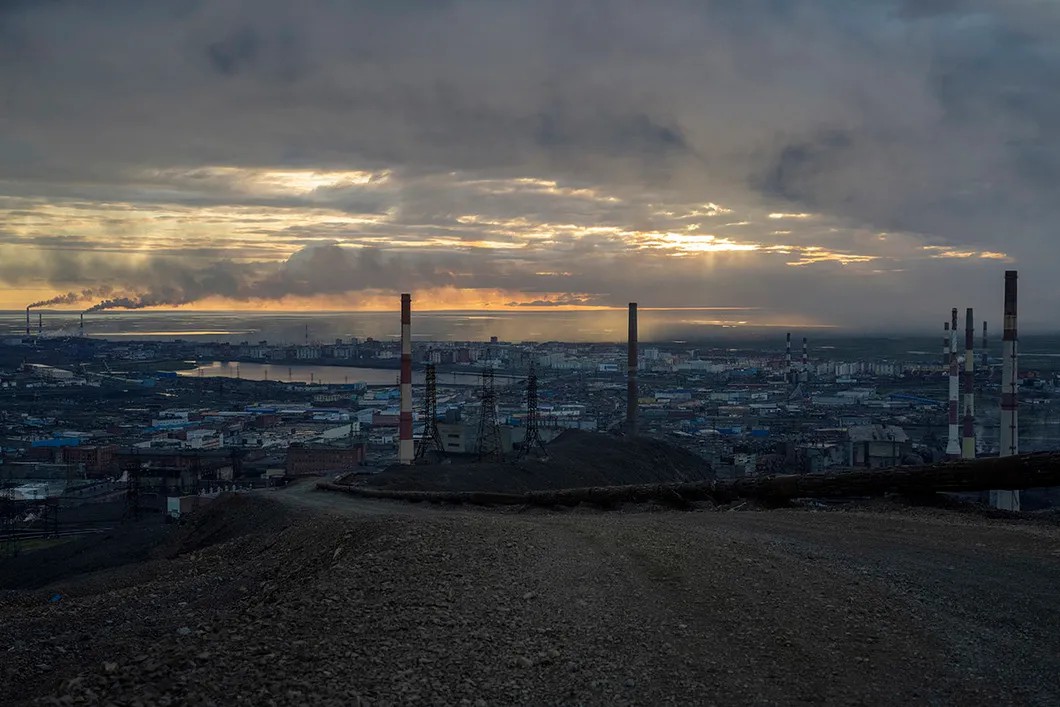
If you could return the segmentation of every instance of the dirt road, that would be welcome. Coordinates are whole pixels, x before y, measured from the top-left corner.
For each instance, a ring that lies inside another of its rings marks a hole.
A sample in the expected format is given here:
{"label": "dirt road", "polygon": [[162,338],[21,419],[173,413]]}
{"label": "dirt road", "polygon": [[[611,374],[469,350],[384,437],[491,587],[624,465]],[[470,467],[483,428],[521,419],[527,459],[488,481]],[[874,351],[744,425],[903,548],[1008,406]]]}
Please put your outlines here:
{"label": "dirt road", "polygon": [[[861,703],[1056,704],[1060,699],[1060,528],[1041,522],[993,520],[951,512],[907,509],[890,512],[514,512],[429,508],[349,499],[304,488],[219,506],[163,558],[114,576],[79,579],[66,587],[70,600],[50,605],[37,596],[7,597],[0,607],[0,645],[17,633],[24,645],[8,654],[31,680],[15,679],[11,701],[44,694],[73,699],[189,703],[305,704],[394,703],[472,704]],[[104,625],[108,636],[78,644],[83,658],[51,659],[66,634],[82,634]]]}

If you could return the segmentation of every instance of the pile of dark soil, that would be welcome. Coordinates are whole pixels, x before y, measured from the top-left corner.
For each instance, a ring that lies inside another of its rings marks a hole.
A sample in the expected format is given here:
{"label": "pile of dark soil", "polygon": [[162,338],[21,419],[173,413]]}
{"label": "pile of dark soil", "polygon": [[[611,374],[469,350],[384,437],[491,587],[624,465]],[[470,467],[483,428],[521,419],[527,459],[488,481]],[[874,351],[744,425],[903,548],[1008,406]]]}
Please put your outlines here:
{"label": "pile of dark soil", "polygon": [[541,490],[712,480],[713,473],[704,459],[684,449],[657,439],[642,437],[618,437],[601,433],[568,430],[547,446],[547,458],[530,457],[504,463],[471,463],[457,462],[389,468],[381,474],[363,479],[364,485],[383,489],[437,491],[485,491],[511,493]]}
{"label": "pile of dark soil", "polygon": [[197,511],[186,516],[188,520],[184,527],[161,552],[169,557],[191,552],[241,536],[265,530],[276,530],[277,524],[286,525],[286,515],[280,508],[269,505],[254,503],[245,495],[226,493]]}

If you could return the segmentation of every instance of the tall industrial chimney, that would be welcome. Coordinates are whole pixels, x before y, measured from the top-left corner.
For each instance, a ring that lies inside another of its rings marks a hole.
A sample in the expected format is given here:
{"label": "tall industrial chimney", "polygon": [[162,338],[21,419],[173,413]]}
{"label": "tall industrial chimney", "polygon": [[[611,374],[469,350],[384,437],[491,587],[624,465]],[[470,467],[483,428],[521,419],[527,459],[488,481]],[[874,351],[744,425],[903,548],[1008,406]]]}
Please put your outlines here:
{"label": "tall industrial chimney", "polygon": [[26,309],[26,336],[30,336],[31,334],[30,308],[28,306]]}
{"label": "tall industrial chimney", "polygon": [[80,315],[79,332],[79,337],[84,338],[84,315],[83,311]]}
{"label": "tall industrial chimney", "polygon": [[953,308],[951,313],[949,371],[948,420],[948,440],[946,450],[946,456],[950,459],[960,458],[961,454],[960,432],[958,415],[959,403],[959,371],[957,351],[957,324],[958,312],[957,308]]}
{"label": "tall industrial chimney", "polygon": [[[1002,377],[1000,411],[1000,443],[999,456],[1004,457],[1019,454],[1018,425],[1018,383],[1017,286],[1018,275],[1017,271],[1005,271],[1002,364]],[[991,490],[990,495],[991,505],[996,508],[1017,511],[1021,509],[1020,494],[1018,490]]]}
{"label": "tall industrial chimney", "polygon": [[802,344],[802,379],[807,382],[809,378],[808,346],[808,342],[807,337],[803,337]]}
{"label": "tall industrial chimney", "polygon": [[38,336],[42,335],[43,325],[42,312],[38,312]]}
{"label": "tall industrial chimney", "polygon": [[638,336],[637,303],[631,301],[628,306],[628,339],[627,362],[627,404],[626,419],[627,433],[636,434],[638,395],[637,375],[638,367]]}
{"label": "tall industrial chimney", "polygon": [[786,336],[786,365],[785,378],[788,382],[792,382],[793,374],[792,356],[791,347],[791,334],[789,331]]}
{"label": "tall industrial chimney", "polygon": [[413,438],[412,401],[412,382],[411,311],[411,295],[404,292],[401,296],[401,346],[400,369],[399,453],[399,463],[407,465],[413,463],[415,454]]}
{"label": "tall industrial chimney", "polygon": [[974,365],[974,351],[975,325],[972,308],[967,308],[966,313],[965,346],[965,365],[963,373],[963,382],[964,406],[962,424],[962,451],[961,455],[963,459],[976,459],[976,441],[974,428],[975,416],[974,408],[975,388]]}

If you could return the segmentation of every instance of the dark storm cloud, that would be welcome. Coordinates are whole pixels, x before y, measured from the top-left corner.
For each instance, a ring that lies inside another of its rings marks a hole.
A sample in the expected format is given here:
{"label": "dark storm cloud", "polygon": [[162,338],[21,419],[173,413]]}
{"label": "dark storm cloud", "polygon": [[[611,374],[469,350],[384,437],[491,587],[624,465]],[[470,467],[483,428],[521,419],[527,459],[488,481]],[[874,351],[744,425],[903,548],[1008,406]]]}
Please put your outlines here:
{"label": "dark storm cloud", "polygon": [[818,177],[833,170],[836,163],[847,159],[846,153],[851,144],[851,135],[845,130],[823,130],[818,134],[786,144],[777,151],[759,186],[764,192],[795,202],[813,202],[812,186]]}
{"label": "dark storm cloud", "polygon": [[253,64],[260,47],[260,41],[252,28],[245,27],[233,32],[221,40],[209,44],[205,50],[211,64],[215,70],[224,75],[233,75]]}
{"label": "dark storm cloud", "polygon": [[[888,0],[794,3],[775,0],[571,3],[494,1],[317,3],[235,0],[199,3],[131,2],[25,2],[0,4],[0,193],[12,198],[135,204],[147,208],[261,207],[385,216],[356,226],[336,219],[278,229],[262,222],[259,232],[302,247],[327,238],[385,246],[429,238],[522,243],[515,221],[615,229],[665,231],[702,222],[703,232],[722,233],[710,218],[679,216],[710,200],[735,210],[732,221],[753,220],[743,240],[764,245],[817,246],[889,259],[857,268],[828,263],[794,268],[783,255],[681,257],[623,251],[623,234],[583,240],[562,228],[518,252],[409,253],[399,269],[387,257],[379,272],[465,287],[539,288],[536,272],[570,272],[554,291],[625,300],[635,287],[679,302],[726,293],[785,299],[797,283],[808,311],[845,304],[832,315],[849,323],[906,292],[964,288],[997,262],[922,259],[922,245],[1006,252],[1044,289],[1060,260],[1052,241],[1060,210],[1056,179],[1060,174],[1060,8],[1032,0]],[[297,195],[246,191],[201,169],[212,166],[389,171],[390,180],[374,185],[329,185]],[[555,180],[560,188],[490,192],[474,182],[526,177]],[[766,223],[753,216],[770,211],[813,212],[818,220]],[[6,242],[61,249],[62,229]],[[871,241],[881,231],[903,234],[904,257]],[[161,257],[145,273],[182,272],[179,257]],[[215,288],[241,296],[247,278],[219,279]],[[198,279],[183,273],[166,286],[194,292]],[[130,286],[151,284],[130,266],[118,273]],[[376,276],[343,256],[350,280]],[[304,287],[273,272],[277,293]],[[711,259],[723,258],[739,274],[712,272]],[[156,247],[179,255],[178,237]],[[210,253],[196,234],[188,252]],[[866,280],[870,268],[892,273]],[[93,247],[78,235],[71,248]],[[0,274],[26,280],[1,264]]]}

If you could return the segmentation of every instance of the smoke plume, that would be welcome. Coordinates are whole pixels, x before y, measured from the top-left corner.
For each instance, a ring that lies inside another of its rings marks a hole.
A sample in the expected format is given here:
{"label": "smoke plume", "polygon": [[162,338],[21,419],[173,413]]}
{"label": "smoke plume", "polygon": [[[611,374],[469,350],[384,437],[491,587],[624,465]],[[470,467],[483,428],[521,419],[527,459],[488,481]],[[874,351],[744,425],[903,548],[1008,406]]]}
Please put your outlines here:
{"label": "smoke plume", "polygon": [[87,288],[80,291],[72,291],[44,300],[31,303],[25,308],[29,309],[53,305],[72,305],[110,295],[113,290],[110,286],[102,286],[95,288]]}
{"label": "smoke plume", "polygon": [[[476,275],[475,269],[463,264],[464,275],[454,275],[461,260],[455,255],[451,262],[443,257],[404,258],[385,254],[373,248],[344,248],[334,243],[322,243],[304,247],[282,262],[240,262],[221,260],[204,267],[177,260],[150,260],[139,267],[113,271],[110,276],[125,280],[121,285],[108,285],[68,292],[31,305],[35,307],[53,304],[72,304],[100,300],[86,309],[86,313],[112,309],[140,309],[148,307],[180,306],[215,297],[244,302],[258,300],[276,300],[291,296],[340,295],[363,290],[396,288],[400,282],[414,281],[427,286],[458,286],[472,283]],[[503,268],[493,266],[492,270],[503,276]]]}

